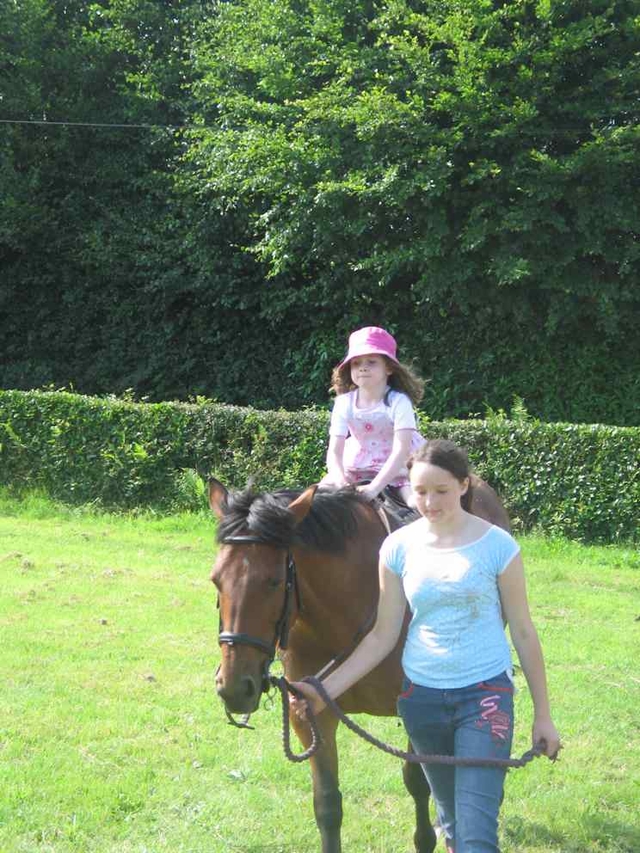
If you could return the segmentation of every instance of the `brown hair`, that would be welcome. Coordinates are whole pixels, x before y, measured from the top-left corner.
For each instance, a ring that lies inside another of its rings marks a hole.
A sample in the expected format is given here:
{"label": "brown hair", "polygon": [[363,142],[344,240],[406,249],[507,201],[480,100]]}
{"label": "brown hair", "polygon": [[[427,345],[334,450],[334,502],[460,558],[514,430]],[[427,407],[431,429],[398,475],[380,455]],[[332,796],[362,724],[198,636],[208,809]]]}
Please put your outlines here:
{"label": "brown hair", "polygon": [[472,472],[467,453],[465,449],[446,439],[432,439],[424,443],[409,459],[407,465],[408,471],[416,463],[426,463],[434,465],[447,471],[461,483],[469,477],[469,485],[466,492],[461,499],[461,505],[466,511],[470,511],[472,488],[471,482]]}
{"label": "brown hair", "polygon": [[[391,373],[388,378],[388,385],[394,390],[405,393],[411,400],[414,405],[420,402],[424,393],[424,381],[409,367],[393,360],[384,355],[381,355]],[[357,386],[351,381],[351,370],[350,361],[334,368],[332,375],[332,383],[329,390],[338,395],[354,390]]]}

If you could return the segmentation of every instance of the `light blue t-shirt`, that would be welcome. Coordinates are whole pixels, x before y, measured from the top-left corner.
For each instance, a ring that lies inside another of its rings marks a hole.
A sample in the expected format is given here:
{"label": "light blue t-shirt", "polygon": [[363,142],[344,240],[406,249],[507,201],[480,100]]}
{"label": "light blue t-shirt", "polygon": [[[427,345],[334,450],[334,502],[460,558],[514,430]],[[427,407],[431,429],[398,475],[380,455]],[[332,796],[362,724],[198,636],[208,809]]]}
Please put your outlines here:
{"label": "light blue t-shirt", "polygon": [[381,557],[385,565],[402,579],[405,594],[412,614],[402,660],[404,671],[409,679],[419,685],[443,689],[469,686],[510,669],[511,656],[503,625],[497,579],[520,550],[514,539],[500,527],[492,526],[479,539],[465,546],[447,549],[435,548],[427,543],[428,524],[423,518],[389,535],[381,547]]}

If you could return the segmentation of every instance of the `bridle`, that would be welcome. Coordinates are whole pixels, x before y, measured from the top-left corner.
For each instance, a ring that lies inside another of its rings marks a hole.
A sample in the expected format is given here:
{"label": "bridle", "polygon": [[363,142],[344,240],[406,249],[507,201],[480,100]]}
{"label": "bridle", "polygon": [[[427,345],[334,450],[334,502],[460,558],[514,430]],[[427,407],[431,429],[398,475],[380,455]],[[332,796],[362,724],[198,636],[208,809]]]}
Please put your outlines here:
{"label": "bridle", "polygon": [[[257,649],[266,655],[262,676],[261,693],[267,692],[270,687],[270,668],[275,658],[277,649],[283,650],[287,648],[290,628],[292,619],[294,599],[299,612],[302,606],[300,592],[295,563],[291,552],[288,548],[286,555],[286,569],[283,608],[274,628],[274,636],[271,642],[244,632],[224,631],[221,616],[220,620],[218,640],[219,645],[246,645]],[[220,540],[220,544],[257,544],[266,545],[273,544],[260,537],[250,534],[240,534],[227,536]],[[227,717],[232,724],[241,727],[247,727],[245,723],[237,723],[227,710]]]}

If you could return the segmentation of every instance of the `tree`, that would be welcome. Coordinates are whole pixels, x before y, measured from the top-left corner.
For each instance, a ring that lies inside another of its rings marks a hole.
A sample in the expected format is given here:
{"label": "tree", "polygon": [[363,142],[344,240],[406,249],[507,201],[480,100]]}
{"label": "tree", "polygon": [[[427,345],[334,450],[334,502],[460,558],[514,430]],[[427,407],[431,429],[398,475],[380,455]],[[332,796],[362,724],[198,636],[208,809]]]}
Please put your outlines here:
{"label": "tree", "polygon": [[435,417],[509,407],[517,394],[532,413],[545,418],[637,423],[640,409],[640,352],[626,345],[640,321],[638,175],[639,18],[632,0],[573,2],[463,0],[367,2],[363,0],[98,0],[25,0],[0,6],[0,118],[50,120],[48,125],[0,125],[0,383],[11,388],[65,383],[90,393],[133,391],[157,399],[203,394],[230,402],[289,407],[325,402],[330,368],[341,357],[349,330],[375,322],[398,333],[402,359],[413,359],[429,381],[425,409]]}
{"label": "tree", "polygon": [[[198,54],[202,121],[213,126],[193,135],[190,155],[198,177],[224,209],[243,209],[254,227],[248,247],[269,266],[272,276],[293,276],[297,297],[287,289],[283,305],[297,304],[327,317],[317,335],[316,353],[326,352],[327,328],[345,335],[355,318],[380,317],[413,339],[410,349],[428,373],[437,374],[443,344],[468,364],[468,383],[478,376],[478,353],[493,366],[480,381],[495,384],[502,364],[522,383],[522,335],[544,360],[550,348],[557,360],[577,352],[572,392],[595,347],[600,362],[629,331],[629,316],[638,317],[639,233],[637,184],[640,170],[638,114],[640,24],[634,2],[496,3],[473,0],[442,2],[294,2],[290,0],[240,0],[222,5],[203,29]],[[510,327],[515,358],[495,341]],[[557,415],[572,413],[559,388]],[[546,382],[539,373],[534,398]]]}

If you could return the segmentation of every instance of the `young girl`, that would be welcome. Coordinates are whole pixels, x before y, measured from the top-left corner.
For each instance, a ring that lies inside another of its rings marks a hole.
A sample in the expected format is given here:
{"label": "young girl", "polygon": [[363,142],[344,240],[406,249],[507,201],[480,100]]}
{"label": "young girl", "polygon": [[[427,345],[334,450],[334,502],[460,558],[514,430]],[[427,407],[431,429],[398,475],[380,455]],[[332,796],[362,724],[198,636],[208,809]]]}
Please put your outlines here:
{"label": "young girl", "polygon": [[337,395],[331,418],[327,464],[328,472],[321,483],[340,487],[364,480],[370,481],[358,489],[373,500],[387,484],[397,487],[404,502],[408,504],[411,499],[407,467],[407,459],[424,441],[417,431],[414,405],[422,398],[424,383],[405,366],[398,362],[396,341],[387,331],[378,327],[365,327],[350,334],[348,352],[344,360],[333,370],[332,389]]}
{"label": "young girl", "polygon": [[[421,519],[389,535],[381,547],[379,571],[380,594],[376,624],[348,658],[324,680],[324,687],[332,698],[338,697],[388,655],[400,637],[406,605],[412,611],[402,659],[405,678],[397,707],[415,751],[421,754],[443,754],[475,758],[509,758],[513,729],[513,691],[510,648],[505,635],[502,610],[530,690],[534,709],[532,743],[553,759],[561,745],[551,717],[541,645],[529,612],[523,566],[519,547],[509,533],[465,511],[460,501],[470,488],[470,472],[466,453],[450,441],[436,440],[427,442],[410,461],[410,478]],[[504,772],[501,768],[428,764],[422,767],[431,787],[449,853],[496,853],[498,849],[498,816],[503,794]],[[316,714],[324,707],[321,699],[310,683],[294,682],[308,700],[293,700],[294,711],[304,719],[308,702]]]}

